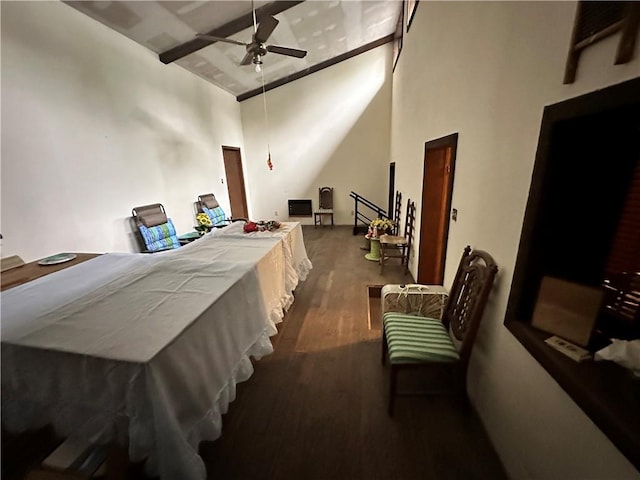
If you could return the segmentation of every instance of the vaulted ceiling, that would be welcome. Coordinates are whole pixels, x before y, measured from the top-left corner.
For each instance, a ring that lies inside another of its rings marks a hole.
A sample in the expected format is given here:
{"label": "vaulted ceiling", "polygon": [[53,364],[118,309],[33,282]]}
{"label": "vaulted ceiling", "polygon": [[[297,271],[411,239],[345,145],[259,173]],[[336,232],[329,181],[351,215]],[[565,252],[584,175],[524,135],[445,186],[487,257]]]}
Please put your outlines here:
{"label": "vaulted ceiling", "polygon": [[217,1],[68,1],[67,4],[155,52],[163,63],[174,63],[233,94],[240,100],[253,96],[261,91],[263,81],[270,89],[392,40],[403,4],[400,0],[325,0],[253,2],[258,23],[266,16],[274,16],[279,22],[265,44],[304,50],[309,53],[302,59],[270,52],[262,58],[261,72],[257,72],[253,63],[242,67],[240,63],[246,53],[245,46],[222,42],[216,42],[196,36],[206,34],[247,43],[251,42],[254,28],[251,0]]}

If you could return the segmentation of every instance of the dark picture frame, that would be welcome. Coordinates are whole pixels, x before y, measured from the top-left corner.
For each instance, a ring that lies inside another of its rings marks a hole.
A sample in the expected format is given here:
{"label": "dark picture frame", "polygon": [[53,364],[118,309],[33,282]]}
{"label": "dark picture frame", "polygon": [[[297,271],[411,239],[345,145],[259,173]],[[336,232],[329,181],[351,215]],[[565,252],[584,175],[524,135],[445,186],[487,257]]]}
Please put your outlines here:
{"label": "dark picture frame", "polygon": [[406,31],[408,32],[418,6],[419,0],[405,0],[406,10]]}
{"label": "dark picture frame", "polygon": [[404,21],[405,15],[404,8],[402,8],[399,16],[394,35],[393,46],[393,70],[394,72],[402,49],[403,44],[404,26]]}
{"label": "dark picture frame", "polygon": [[640,4],[636,2],[613,1],[601,2],[582,0],[578,2],[570,46],[566,63],[563,84],[572,84],[576,78],[581,52],[595,43],[619,32],[621,32],[614,64],[618,65],[627,63],[633,59],[637,35],[640,28]]}

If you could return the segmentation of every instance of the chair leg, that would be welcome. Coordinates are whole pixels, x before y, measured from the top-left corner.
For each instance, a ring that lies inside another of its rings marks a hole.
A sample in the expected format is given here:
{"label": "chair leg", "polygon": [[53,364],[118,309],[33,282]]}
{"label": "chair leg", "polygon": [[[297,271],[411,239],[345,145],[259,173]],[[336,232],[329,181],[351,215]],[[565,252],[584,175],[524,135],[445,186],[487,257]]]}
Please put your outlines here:
{"label": "chair leg", "polygon": [[384,366],[386,363],[386,359],[388,351],[388,343],[386,335],[384,330],[384,326],[383,325],[382,340],[382,349],[381,364]]}
{"label": "chair leg", "polygon": [[454,387],[457,391],[456,393],[460,394],[461,397],[466,398],[468,397],[467,391],[466,378],[466,369],[458,367],[450,369],[453,376],[453,381]]}
{"label": "chair leg", "polygon": [[130,464],[128,453],[128,448],[114,444],[109,446],[106,463],[106,480],[113,480],[126,478],[126,474]]}
{"label": "chair leg", "polygon": [[408,266],[409,262],[409,252],[410,250],[408,246],[404,247],[402,248],[404,248],[403,255],[404,273],[406,275],[408,274],[409,270]]}
{"label": "chair leg", "polygon": [[381,267],[380,272],[382,275],[384,270],[385,253],[385,249],[382,243],[381,242],[380,249],[380,256],[379,263]]}
{"label": "chair leg", "polygon": [[395,403],[397,383],[397,374],[398,376],[397,366],[392,364],[391,366],[390,373],[389,397],[388,404],[388,415],[393,417]]}

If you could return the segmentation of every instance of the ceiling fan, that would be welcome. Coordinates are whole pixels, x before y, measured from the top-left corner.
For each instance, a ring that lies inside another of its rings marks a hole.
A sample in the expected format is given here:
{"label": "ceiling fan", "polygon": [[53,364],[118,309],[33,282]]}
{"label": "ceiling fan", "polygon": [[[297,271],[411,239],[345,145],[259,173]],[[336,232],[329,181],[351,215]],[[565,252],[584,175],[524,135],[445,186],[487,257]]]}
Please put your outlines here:
{"label": "ceiling fan", "polygon": [[269,37],[278,24],[278,20],[272,16],[265,16],[256,27],[255,12],[254,9],[254,32],[251,43],[247,43],[226,38],[213,36],[205,34],[197,34],[199,38],[245,46],[246,53],[239,65],[248,65],[252,63],[256,66],[256,71],[260,73],[262,62],[262,57],[269,52],[293,57],[302,58],[306,56],[308,51],[273,45],[265,45]]}

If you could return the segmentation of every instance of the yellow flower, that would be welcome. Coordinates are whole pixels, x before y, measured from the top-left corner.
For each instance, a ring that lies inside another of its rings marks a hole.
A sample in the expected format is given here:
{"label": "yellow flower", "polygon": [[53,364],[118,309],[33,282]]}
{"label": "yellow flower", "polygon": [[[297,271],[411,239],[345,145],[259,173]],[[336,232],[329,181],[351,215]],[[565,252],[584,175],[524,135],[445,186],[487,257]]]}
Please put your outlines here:
{"label": "yellow flower", "polygon": [[384,231],[392,229],[394,226],[394,222],[391,220],[387,218],[377,218],[372,221],[370,225],[372,228],[376,228],[379,230],[384,230]]}
{"label": "yellow flower", "polygon": [[198,213],[196,216],[199,225],[206,226],[212,226],[212,224],[211,220],[207,214],[205,213]]}

